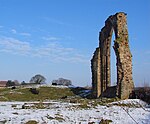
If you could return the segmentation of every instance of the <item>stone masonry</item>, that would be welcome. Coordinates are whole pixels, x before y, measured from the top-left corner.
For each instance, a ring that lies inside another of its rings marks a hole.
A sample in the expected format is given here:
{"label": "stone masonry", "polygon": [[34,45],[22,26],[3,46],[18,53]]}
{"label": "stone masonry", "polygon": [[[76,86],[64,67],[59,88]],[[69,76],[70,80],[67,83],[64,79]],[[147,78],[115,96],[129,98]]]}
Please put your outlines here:
{"label": "stone masonry", "polygon": [[[111,91],[107,90],[111,88],[115,94],[114,98],[116,96],[122,99],[124,99],[128,98],[134,87],[134,85],[132,75],[132,56],[129,48],[128,33],[126,17],[126,14],[122,12],[109,16],[109,18],[105,21],[105,25],[101,30],[101,31],[99,35],[99,46],[94,53],[93,57],[91,61],[92,79],[92,84],[93,96],[97,98],[101,96],[111,96]],[[113,31],[115,35],[115,39],[113,47],[114,50],[116,55],[117,77],[117,82],[116,86],[112,89],[111,86],[111,72],[110,61],[111,41],[112,37]]]}

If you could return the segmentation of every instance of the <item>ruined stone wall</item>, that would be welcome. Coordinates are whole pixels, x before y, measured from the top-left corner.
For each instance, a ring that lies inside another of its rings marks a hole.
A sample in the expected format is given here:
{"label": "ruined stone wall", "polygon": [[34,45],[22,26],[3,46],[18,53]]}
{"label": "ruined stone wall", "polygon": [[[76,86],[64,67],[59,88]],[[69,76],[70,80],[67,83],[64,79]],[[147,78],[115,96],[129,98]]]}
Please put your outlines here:
{"label": "ruined stone wall", "polygon": [[92,79],[93,95],[97,97],[102,96],[105,91],[111,86],[111,82],[110,57],[112,33],[114,32],[115,34],[115,38],[114,45],[113,47],[116,55],[116,59],[117,63],[116,62],[117,70],[117,85],[115,91],[116,89],[116,96],[117,96],[122,99],[128,98],[130,93],[131,93],[134,86],[133,80],[132,77],[132,56],[129,47],[128,38],[128,34],[126,18],[126,14],[121,12],[111,16],[105,21],[105,25],[101,30],[99,37],[99,47],[97,48],[91,61],[92,75]]}
{"label": "ruined stone wall", "polygon": [[93,56],[92,61],[91,59],[92,64],[91,65],[93,77],[92,75],[92,84],[93,88],[92,86],[93,90],[92,88],[93,94],[93,96],[96,98],[100,96],[101,92],[101,78],[100,80],[101,76],[100,74],[101,69],[100,54],[100,48],[96,48],[96,49]]}

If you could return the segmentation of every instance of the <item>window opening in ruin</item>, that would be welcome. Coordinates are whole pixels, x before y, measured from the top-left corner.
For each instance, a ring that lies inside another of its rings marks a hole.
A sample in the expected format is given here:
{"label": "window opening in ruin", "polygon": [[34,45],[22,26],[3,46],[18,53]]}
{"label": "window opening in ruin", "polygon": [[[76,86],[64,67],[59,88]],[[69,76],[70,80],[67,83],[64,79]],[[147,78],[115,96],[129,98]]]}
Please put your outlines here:
{"label": "window opening in ruin", "polygon": [[111,73],[111,84],[110,82],[111,86],[116,86],[117,84],[117,70],[116,61],[116,57],[115,52],[113,46],[114,46],[115,34],[113,31],[111,42],[110,55],[110,59],[111,59],[110,63],[111,71],[110,69]]}

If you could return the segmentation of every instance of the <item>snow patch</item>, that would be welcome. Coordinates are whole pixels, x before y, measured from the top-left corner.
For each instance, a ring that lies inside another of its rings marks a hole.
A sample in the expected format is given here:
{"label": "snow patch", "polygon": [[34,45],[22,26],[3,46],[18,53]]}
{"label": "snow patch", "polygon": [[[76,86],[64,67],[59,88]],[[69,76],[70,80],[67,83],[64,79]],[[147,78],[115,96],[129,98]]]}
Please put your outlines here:
{"label": "snow patch", "polygon": [[43,102],[43,104],[45,104],[50,105],[46,108],[42,109],[33,108],[29,109],[21,109],[24,104],[31,105],[41,102],[0,102],[0,123],[5,122],[7,123],[5,124],[19,124],[24,123],[30,120],[34,120],[40,123],[52,124],[53,123],[66,124],[77,123],[86,124],[90,122],[94,122],[97,124],[103,119],[105,119],[112,120],[112,124],[133,124],[137,122],[139,124],[150,124],[150,108],[145,108],[145,104],[146,105],[143,101],[135,99],[136,100],[127,100],[119,101],[118,103],[129,104],[130,103],[139,104],[143,106],[138,108],[125,106],[117,106],[112,104],[116,104],[117,102],[110,103],[113,105],[111,106],[103,106],[99,105],[96,107],[92,107],[88,109],[77,109],[75,106],[78,104],[74,104],[60,101],[55,101]]}

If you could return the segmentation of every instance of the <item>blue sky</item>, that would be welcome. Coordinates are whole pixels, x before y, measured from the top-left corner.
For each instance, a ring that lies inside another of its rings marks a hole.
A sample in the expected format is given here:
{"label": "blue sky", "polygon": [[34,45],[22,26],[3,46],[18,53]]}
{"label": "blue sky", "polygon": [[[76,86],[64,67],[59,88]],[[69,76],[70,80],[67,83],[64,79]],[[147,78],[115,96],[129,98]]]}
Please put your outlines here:
{"label": "blue sky", "polygon": [[[144,81],[150,84],[150,75],[149,73],[150,67],[150,0],[77,0],[0,0],[0,55],[1,59],[0,66],[0,80],[16,79],[20,81],[20,82],[24,80],[28,82],[33,75],[37,74],[41,74],[46,77],[48,83],[60,77],[66,78],[72,80],[73,84],[83,86],[91,84],[91,78],[90,61],[95,50],[98,45],[98,38],[99,32],[104,25],[105,20],[111,15],[117,12],[123,12],[127,13],[127,17],[129,34],[129,41],[131,50],[133,57],[133,76],[136,87],[137,86],[143,85]],[[112,53],[112,82],[114,82],[116,78],[116,72],[114,51]]]}

